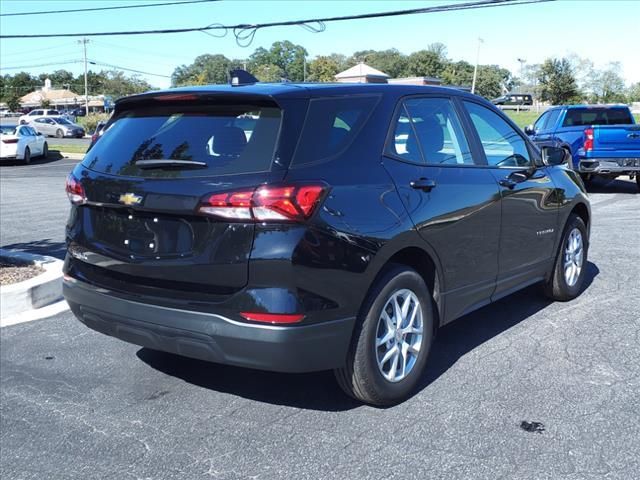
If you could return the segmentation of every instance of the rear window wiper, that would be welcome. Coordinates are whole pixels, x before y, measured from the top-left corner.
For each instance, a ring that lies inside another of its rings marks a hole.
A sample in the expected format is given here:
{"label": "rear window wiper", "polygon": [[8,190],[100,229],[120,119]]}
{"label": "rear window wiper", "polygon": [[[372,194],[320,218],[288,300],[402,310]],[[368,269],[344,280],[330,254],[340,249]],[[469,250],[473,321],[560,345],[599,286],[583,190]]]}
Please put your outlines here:
{"label": "rear window wiper", "polygon": [[142,169],[181,168],[205,168],[208,166],[206,162],[188,160],[166,159],[151,159],[149,160],[140,160],[134,163],[135,165]]}

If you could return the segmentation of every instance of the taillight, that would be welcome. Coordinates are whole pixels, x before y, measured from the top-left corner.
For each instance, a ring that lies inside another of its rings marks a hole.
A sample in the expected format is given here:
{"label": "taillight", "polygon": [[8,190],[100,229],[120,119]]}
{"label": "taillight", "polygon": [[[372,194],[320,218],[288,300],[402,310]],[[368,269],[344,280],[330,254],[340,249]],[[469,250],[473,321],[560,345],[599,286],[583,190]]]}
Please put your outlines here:
{"label": "taillight", "polygon": [[252,321],[264,323],[277,324],[286,324],[297,323],[303,320],[305,315],[301,314],[273,314],[261,313],[245,312],[241,312],[240,315],[247,320]]}
{"label": "taillight", "polygon": [[585,139],[583,145],[584,150],[587,151],[592,151],[593,149],[594,136],[594,132],[593,128],[589,128],[584,130],[584,135]]}
{"label": "taillight", "polygon": [[87,198],[84,189],[78,180],[72,173],[68,175],[66,182],[66,192],[71,203],[76,205],[80,205],[86,202]]}
{"label": "taillight", "polygon": [[16,144],[18,143],[18,139],[16,138],[14,139],[4,139],[3,138],[2,143],[7,144]]}
{"label": "taillight", "polygon": [[323,185],[287,185],[285,186],[261,186],[255,189],[212,194],[204,199],[199,209],[200,213],[231,219],[242,220],[269,221],[300,221],[310,218],[319,202],[325,189]]}

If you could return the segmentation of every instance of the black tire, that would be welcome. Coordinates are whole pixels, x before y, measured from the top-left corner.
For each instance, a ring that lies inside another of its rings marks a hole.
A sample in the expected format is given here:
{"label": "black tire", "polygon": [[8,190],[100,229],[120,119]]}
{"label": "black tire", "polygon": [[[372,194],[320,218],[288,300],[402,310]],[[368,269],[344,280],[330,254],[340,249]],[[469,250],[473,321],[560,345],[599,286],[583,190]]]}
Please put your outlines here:
{"label": "black tire", "polygon": [[[589,240],[586,227],[583,220],[575,214],[571,214],[565,226],[559,246],[551,276],[544,286],[545,294],[550,298],[557,301],[568,301],[573,299],[578,296],[581,291],[585,279],[588,262],[588,254]],[[576,228],[580,232],[582,240],[582,255],[580,271],[574,284],[569,284],[565,276],[565,250],[571,234]]]}
{"label": "black tire", "polygon": [[[334,371],[337,382],[348,395],[363,402],[378,406],[392,405],[400,402],[412,394],[424,370],[433,340],[434,328],[434,318],[431,295],[422,277],[413,269],[400,265],[390,265],[376,280],[363,304],[352,338],[345,366]],[[384,377],[378,365],[378,348],[388,348],[390,341],[395,345],[396,340],[392,339],[377,348],[376,342],[382,311],[394,294],[404,289],[411,291],[418,300],[422,314],[422,342],[413,364],[406,376],[397,382],[392,382]]]}
{"label": "black tire", "polygon": [[639,192],[640,190],[640,172],[636,173],[636,182]]}
{"label": "black tire", "polygon": [[23,158],[23,163],[26,165],[30,164],[31,160],[31,153],[29,147],[25,147],[25,150]]}
{"label": "black tire", "polygon": [[56,132],[56,138],[63,138],[64,134],[64,133],[61,129],[57,129]]}
{"label": "black tire", "polygon": [[22,119],[19,123],[21,124],[19,125],[25,125],[27,122],[23,120]]}
{"label": "black tire", "polygon": [[45,141],[43,148],[42,154],[42,158],[45,159],[48,157],[48,145]]}

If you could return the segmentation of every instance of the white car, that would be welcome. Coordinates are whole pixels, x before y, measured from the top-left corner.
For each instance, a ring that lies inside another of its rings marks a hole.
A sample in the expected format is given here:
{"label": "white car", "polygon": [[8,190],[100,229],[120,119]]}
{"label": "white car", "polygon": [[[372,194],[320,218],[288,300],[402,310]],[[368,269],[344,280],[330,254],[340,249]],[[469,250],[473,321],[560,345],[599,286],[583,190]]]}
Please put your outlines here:
{"label": "white car", "polygon": [[0,160],[11,159],[21,160],[26,164],[30,163],[31,159],[36,156],[41,156],[46,159],[48,153],[48,145],[44,136],[36,132],[32,127],[24,125],[16,126],[6,126],[0,126]]}
{"label": "white car", "polygon": [[60,116],[59,110],[45,109],[36,109],[31,111],[25,115],[20,116],[18,122],[21,125],[27,124],[33,121],[38,118],[56,116]]}

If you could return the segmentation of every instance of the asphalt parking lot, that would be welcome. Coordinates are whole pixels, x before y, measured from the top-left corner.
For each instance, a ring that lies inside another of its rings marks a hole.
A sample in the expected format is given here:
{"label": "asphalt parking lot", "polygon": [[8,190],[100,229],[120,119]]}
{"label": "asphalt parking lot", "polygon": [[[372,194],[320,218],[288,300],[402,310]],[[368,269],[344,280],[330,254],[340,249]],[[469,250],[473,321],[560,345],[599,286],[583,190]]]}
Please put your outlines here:
{"label": "asphalt parking lot", "polygon": [[[0,477],[5,479],[246,478],[275,479],[407,478],[532,479],[636,479],[640,468],[640,229],[640,195],[633,181],[597,183],[591,193],[593,221],[586,290],[574,302],[550,303],[533,287],[490,305],[447,326],[440,333],[419,393],[394,408],[378,409],[356,404],[341,393],[329,372],[306,375],[283,375],[215,365],[168,355],[124,343],[86,329],[67,312],[50,318],[0,329]],[[0,167],[0,246],[63,256],[63,229],[68,209],[63,180],[76,161],[62,160]],[[520,428],[523,421],[541,423],[529,432]]]}

